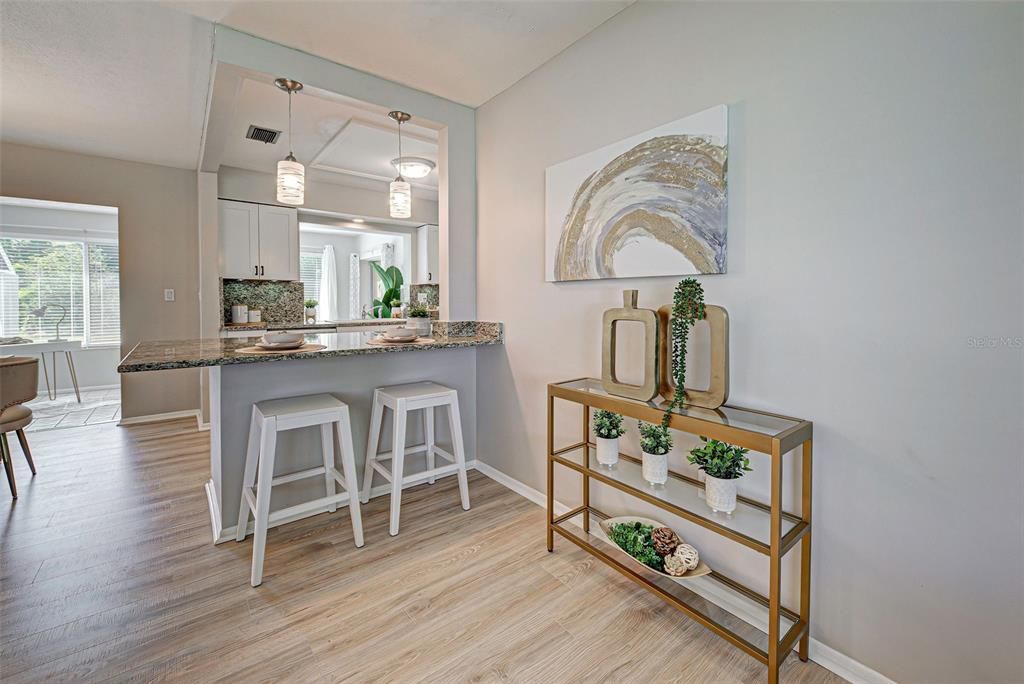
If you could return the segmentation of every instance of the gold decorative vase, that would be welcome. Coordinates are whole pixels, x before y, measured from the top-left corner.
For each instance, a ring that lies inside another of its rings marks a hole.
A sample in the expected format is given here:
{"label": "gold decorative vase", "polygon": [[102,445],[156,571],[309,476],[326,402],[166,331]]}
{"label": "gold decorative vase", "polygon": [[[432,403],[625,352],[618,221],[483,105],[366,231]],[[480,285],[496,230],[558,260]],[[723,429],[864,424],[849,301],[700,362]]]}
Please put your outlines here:
{"label": "gold decorative vase", "polygon": [[[728,371],[728,313],[723,307],[712,305],[705,305],[705,320],[710,326],[710,381],[707,390],[684,389],[685,393],[684,406],[693,406],[711,409],[717,409],[727,401],[729,384]],[[676,390],[673,379],[671,347],[672,343],[670,320],[672,307],[667,305],[659,308],[658,312],[659,324],[659,393],[670,401]]]}
{"label": "gold decorative vase", "polygon": [[[638,298],[638,290],[623,290],[623,307],[606,310],[603,316],[602,345],[602,386],[610,394],[650,402],[658,393],[659,341],[660,337],[658,315],[654,310],[637,308]],[[644,330],[644,364],[642,385],[635,385],[621,382],[616,373],[616,324],[620,321],[630,321],[642,323]]]}

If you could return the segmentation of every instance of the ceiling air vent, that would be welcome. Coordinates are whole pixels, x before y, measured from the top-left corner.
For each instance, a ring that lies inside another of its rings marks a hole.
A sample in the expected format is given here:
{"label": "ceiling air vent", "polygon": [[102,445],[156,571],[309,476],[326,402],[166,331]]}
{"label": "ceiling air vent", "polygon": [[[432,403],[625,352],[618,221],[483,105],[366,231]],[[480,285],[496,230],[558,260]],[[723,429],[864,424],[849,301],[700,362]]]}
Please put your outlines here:
{"label": "ceiling air vent", "polygon": [[275,144],[282,132],[280,131],[264,128],[254,125],[250,125],[245,137],[252,140],[269,144]]}

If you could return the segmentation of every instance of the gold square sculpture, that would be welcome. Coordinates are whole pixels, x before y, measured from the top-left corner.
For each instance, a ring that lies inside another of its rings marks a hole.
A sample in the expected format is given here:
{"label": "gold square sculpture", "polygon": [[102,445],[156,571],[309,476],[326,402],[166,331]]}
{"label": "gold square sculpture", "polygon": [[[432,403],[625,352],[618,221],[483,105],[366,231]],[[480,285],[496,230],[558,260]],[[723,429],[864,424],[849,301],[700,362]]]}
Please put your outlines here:
{"label": "gold square sculpture", "polygon": [[[728,315],[726,310],[720,306],[706,305],[706,320],[710,327],[710,382],[707,390],[685,389],[684,406],[692,406],[710,409],[716,409],[724,404],[728,398],[729,381],[728,374]],[[672,306],[666,305],[658,309],[659,329],[659,392],[667,400],[671,400],[676,390],[673,379],[671,345],[672,341],[670,321]]]}
{"label": "gold square sculpture", "polygon": [[[605,311],[603,317],[602,344],[602,386],[610,394],[650,402],[658,393],[659,331],[658,315],[654,310],[637,308],[638,298],[638,290],[623,290],[623,307]],[[633,321],[641,323],[644,328],[644,361],[643,384],[636,385],[620,382],[616,374],[616,323],[620,321]]]}

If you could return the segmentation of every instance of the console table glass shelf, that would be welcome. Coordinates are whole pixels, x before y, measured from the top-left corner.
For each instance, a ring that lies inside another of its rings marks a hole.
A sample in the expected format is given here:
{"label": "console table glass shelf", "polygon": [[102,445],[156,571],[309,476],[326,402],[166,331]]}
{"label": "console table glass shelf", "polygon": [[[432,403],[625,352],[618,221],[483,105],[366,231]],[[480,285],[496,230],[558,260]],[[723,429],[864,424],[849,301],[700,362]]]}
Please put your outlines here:
{"label": "console table glass shelf", "polygon": [[[613,468],[598,464],[590,433],[590,409],[604,409],[649,422],[660,423],[666,404],[663,400],[644,402],[608,394],[597,379],[585,378],[548,385],[548,508],[547,547],[551,552],[556,534],[579,546],[768,666],[768,682],[777,683],[779,669],[787,654],[796,646],[801,660],[807,660],[809,639],[812,424],[808,421],[739,407],[723,406],[718,409],[684,408],[673,410],[669,425],[671,429],[725,441],[768,455],[771,469],[771,497],[767,503],[740,496],[736,510],[731,515],[713,514],[701,497],[704,483],[671,470],[666,485],[653,487],[643,479],[640,460],[622,453]],[[765,596],[716,571],[703,578],[674,581],[644,569],[590,525],[592,517],[609,517],[590,505],[591,479],[644,501],[768,556],[769,564],[769,596]],[[557,517],[554,513],[554,468],[558,464],[583,475],[582,505]],[[554,442],[554,408],[556,398],[583,406],[581,441],[557,448]],[[799,514],[782,510],[782,484],[783,456],[799,446],[801,457],[801,509]],[[800,548],[800,610],[791,611],[781,604],[781,559],[798,544]],[[743,619],[708,599],[728,595],[728,605],[746,606]],[[767,624],[767,632],[750,623]]]}

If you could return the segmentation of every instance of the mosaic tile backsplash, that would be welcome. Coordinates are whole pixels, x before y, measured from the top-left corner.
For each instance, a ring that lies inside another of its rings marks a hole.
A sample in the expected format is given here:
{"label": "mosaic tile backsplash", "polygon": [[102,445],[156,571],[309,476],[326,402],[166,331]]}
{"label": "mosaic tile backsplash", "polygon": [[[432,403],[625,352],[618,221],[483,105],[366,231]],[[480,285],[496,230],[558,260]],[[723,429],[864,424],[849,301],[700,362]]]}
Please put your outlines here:
{"label": "mosaic tile backsplash", "polygon": [[415,304],[419,303],[419,294],[422,293],[426,294],[427,308],[437,308],[439,305],[439,284],[412,284],[410,287],[410,299],[411,303]]}
{"label": "mosaic tile backsplash", "polygon": [[243,304],[252,309],[262,310],[262,321],[271,324],[291,324],[301,322],[304,316],[304,288],[302,282],[243,280],[222,279],[222,296],[223,320],[226,324],[231,322],[231,306]]}

